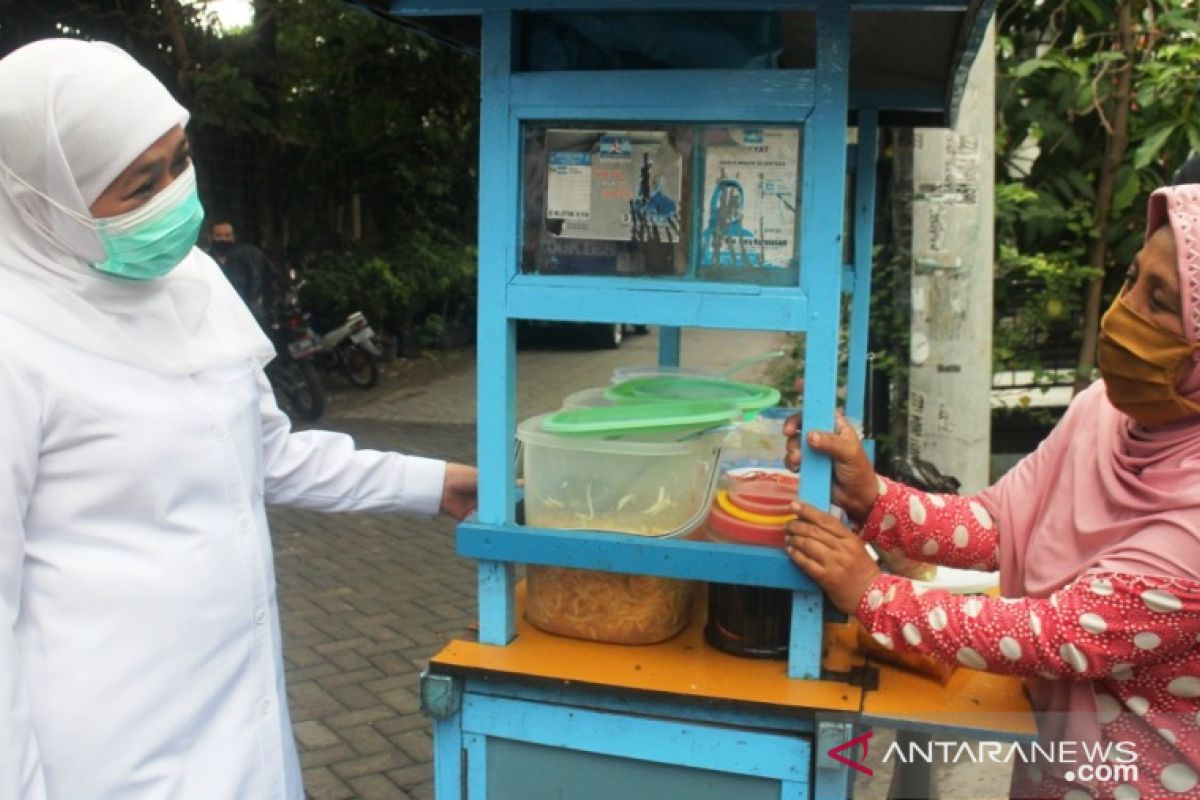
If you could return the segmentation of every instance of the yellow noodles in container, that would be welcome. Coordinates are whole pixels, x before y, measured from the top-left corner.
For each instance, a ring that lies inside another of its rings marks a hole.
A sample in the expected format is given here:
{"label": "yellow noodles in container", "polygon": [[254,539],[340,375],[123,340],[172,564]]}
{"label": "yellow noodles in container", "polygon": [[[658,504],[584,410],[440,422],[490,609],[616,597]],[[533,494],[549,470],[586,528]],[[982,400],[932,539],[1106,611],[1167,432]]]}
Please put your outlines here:
{"label": "yellow noodles in container", "polygon": [[[529,525],[545,528],[607,531],[657,538],[687,537],[705,518],[716,480],[717,463],[724,434],[694,436],[679,440],[643,437],[585,437],[561,435],[544,431],[537,416],[518,425],[525,489],[525,520]],[[688,624],[693,587],[689,581],[528,564],[525,618],[535,627],[552,634],[616,644],[649,644],[664,641],[679,633]]]}
{"label": "yellow noodles in container", "polygon": [[548,633],[588,640],[631,645],[657,643],[675,636],[688,624],[693,585],[686,581],[658,577],[600,572],[561,567],[529,565],[527,569],[526,619],[536,627]]}

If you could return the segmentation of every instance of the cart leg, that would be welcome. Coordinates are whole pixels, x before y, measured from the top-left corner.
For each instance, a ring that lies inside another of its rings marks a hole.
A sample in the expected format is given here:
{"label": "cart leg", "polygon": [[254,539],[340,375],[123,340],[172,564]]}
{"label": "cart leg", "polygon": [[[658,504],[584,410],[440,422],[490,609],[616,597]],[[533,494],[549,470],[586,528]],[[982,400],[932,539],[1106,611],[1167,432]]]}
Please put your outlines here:
{"label": "cart leg", "polygon": [[[931,763],[915,759],[911,762],[896,761],[888,794],[889,800],[922,800],[933,796],[934,784]],[[913,748],[920,749],[929,744],[932,738],[930,734],[899,730],[896,733],[896,744],[901,752],[913,752]]]}
{"label": "cart leg", "polygon": [[819,593],[803,591],[793,592],[788,663],[788,677],[794,679],[803,679],[814,680],[820,678],[821,652],[823,632],[822,616],[823,596]]}
{"label": "cart leg", "polygon": [[434,749],[434,781],[435,797],[439,800],[460,800],[463,795],[462,779],[464,774],[462,720],[462,704],[463,684],[460,680],[451,676],[432,673],[427,670],[420,675],[420,698],[422,714],[433,720]]}
{"label": "cart leg", "polygon": [[[467,734],[463,739],[463,745],[469,767],[466,771],[467,790],[465,796],[466,800],[487,800],[487,789],[488,785],[486,755],[486,742],[484,736],[477,734]],[[458,800],[465,795],[459,794],[443,798],[437,794],[437,800]]]}
{"label": "cart leg", "polygon": [[679,366],[681,350],[681,329],[676,326],[659,326],[659,349],[658,364],[664,366]]}
{"label": "cart leg", "polygon": [[452,717],[434,722],[434,795],[437,800],[459,800],[463,795],[462,781],[464,770],[461,722],[461,712]]}
{"label": "cart leg", "polygon": [[817,800],[832,800],[836,798],[849,798],[853,777],[847,766],[828,755],[830,750],[851,740],[855,735],[855,728],[850,722],[836,720],[822,720],[818,717],[816,731],[812,792],[811,796]]}
{"label": "cart leg", "polygon": [[514,565],[509,562],[481,561],[478,566],[478,604],[480,611],[479,642],[501,646],[508,644],[516,635],[515,589],[516,579]]}
{"label": "cart leg", "polygon": [[781,786],[780,800],[810,800],[811,796],[808,792],[808,786],[804,783],[800,782],[784,781]]}

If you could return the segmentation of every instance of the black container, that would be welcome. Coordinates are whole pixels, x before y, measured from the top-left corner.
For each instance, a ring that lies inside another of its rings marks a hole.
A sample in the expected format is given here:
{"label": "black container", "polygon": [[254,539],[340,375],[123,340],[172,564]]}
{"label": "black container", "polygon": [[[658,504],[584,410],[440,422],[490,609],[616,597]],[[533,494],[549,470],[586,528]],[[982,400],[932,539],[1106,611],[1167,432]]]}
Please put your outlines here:
{"label": "black container", "polygon": [[711,647],[739,657],[787,659],[793,593],[785,589],[710,583],[708,587],[708,618],[704,631],[705,640]]}
{"label": "black container", "polygon": [[[709,646],[733,655],[754,658],[788,658],[793,592],[788,589],[709,583],[708,617],[704,633]],[[728,490],[719,492],[703,530],[708,541],[747,546],[783,548],[786,522],[791,518],[790,506],[797,494],[796,479],[789,475],[783,481],[766,475],[732,485]]]}

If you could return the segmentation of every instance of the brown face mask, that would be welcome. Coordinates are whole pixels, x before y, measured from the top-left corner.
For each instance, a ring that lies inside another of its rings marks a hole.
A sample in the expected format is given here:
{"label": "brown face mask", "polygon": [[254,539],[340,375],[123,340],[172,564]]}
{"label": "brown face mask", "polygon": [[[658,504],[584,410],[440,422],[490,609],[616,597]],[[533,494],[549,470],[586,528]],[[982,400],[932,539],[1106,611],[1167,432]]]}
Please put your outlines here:
{"label": "brown face mask", "polygon": [[1140,423],[1149,427],[1177,421],[1200,414],[1200,405],[1180,395],[1175,387],[1180,371],[1200,345],[1186,340],[1146,320],[1121,301],[1119,294],[1102,319],[1098,347],[1098,362],[1109,400],[1116,408]]}

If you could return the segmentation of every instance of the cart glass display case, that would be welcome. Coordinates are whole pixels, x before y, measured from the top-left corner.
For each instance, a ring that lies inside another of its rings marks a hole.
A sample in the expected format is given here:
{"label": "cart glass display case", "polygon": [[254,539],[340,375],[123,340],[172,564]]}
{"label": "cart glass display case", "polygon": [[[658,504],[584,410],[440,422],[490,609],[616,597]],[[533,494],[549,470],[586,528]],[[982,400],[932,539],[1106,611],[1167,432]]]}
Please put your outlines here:
{"label": "cart glass display case", "polygon": [[802,128],[798,126],[597,123],[590,122],[526,122],[522,127],[522,174],[523,178],[521,272],[529,274],[678,278],[775,286],[798,285],[800,250],[798,231],[801,179]]}

